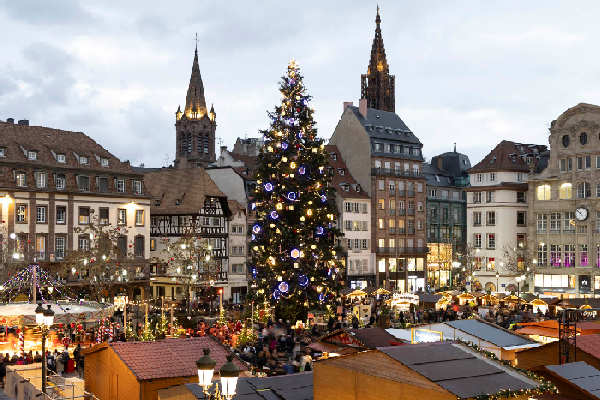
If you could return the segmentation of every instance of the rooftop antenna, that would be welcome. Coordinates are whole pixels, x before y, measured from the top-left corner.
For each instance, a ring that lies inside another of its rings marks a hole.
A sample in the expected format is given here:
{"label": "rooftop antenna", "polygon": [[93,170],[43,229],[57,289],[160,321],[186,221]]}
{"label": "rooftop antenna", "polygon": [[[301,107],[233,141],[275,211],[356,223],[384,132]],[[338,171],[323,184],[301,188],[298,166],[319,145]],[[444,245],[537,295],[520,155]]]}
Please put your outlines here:
{"label": "rooftop antenna", "polygon": [[456,142],[454,142],[454,151],[456,154]]}

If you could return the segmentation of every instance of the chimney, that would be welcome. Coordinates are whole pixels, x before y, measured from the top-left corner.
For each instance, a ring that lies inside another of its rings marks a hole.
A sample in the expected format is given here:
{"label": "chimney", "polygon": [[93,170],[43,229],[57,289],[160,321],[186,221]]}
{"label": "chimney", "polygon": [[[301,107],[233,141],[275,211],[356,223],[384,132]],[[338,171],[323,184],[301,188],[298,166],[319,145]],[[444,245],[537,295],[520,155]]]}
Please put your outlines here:
{"label": "chimney", "polygon": [[359,101],[359,111],[362,116],[366,119],[367,117],[367,99],[363,98],[362,97]]}
{"label": "chimney", "polygon": [[18,125],[27,126],[29,126],[29,120],[23,119],[18,121]]}
{"label": "chimney", "polygon": [[351,102],[343,102],[343,111],[347,110],[345,109],[352,106],[353,106],[353,102],[349,101]]}
{"label": "chimney", "polygon": [[10,124],[14,124],[14,118],[7,118],[6,123]]}

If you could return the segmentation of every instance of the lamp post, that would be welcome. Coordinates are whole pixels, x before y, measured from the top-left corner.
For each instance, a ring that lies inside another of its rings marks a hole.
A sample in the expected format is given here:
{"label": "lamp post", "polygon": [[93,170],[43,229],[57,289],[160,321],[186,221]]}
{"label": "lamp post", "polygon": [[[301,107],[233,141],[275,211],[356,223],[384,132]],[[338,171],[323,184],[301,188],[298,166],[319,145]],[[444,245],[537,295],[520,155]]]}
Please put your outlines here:
{"label": "lamp post", "polygon": [[221,383],[219,391],[219,386],[216,382],[214,393],[209,393],[213,384],[212,381],[216,361],[210,358],[210,350],[206,347],[203,351],[204,355],[196,362],[198,370],[199,385],[202,387],[206,400],[231,400],[235,396],[238,377],[239,375],[239,368],[233,362],[233,354],[227,355],[227,361],[219,370]]}
{"label": "lamp post", "polygon": [[42,392],[47,393],[46,389],[47,379],[47,366],[46,343],[46,339],[49,329],[54,323],[54,318],[55,312],[51,309],[51,305],[47,305],[47,309],[43,308],[41,303],[39,303],[35,311],[36,315],[36,323],[41,330],[42,334]]}
{"label": "lamp post", "polygon": [[495,276],[496,276],[497,283],[496,288],[496,293],[500,292],[499,291],[499,279],[500,275],[499,272],[496,272]]}

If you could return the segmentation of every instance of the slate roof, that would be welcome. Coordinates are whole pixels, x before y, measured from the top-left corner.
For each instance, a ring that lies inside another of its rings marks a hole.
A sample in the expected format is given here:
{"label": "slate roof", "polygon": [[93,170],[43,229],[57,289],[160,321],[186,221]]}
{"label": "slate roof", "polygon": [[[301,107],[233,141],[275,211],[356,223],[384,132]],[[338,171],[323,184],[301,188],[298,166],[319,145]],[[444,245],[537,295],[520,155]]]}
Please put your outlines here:
{"label": "slate roof", "polygon": [[[162,168],[161,170],[147,173],[144,175],[145,179],[146,190],[152,195],[151,214],[155,215],[166,214],[197,214],[204,204],[205,197],[209,196],[221,198],[224,209],[228,209],[225,195],[220,191],[215,183],[203,168],[188,168],[184,169],[170,168]],[[160,204],[156,203],[160,200]]]}
{"label": "slate roof", "polygon": [[561,365],[548,365],[544,367],[554,374],[570,382],[570,383],[587,392],[596,398],[600,398],[600,371],[584,362],[580,361]]}
{"label": "slate roof", "polygon": [[[122,162],[90,137],[81,132],[75,132],[39,126],[22,125],[0,122],[0,147],[6,148],[5,157],[0,158],[0,162],[15,162],[42,167],[59,168],[72,168],[80,170],[101,170],[107,173],[116,172],[135,175],[139,175],[128,162]],[[28,160],[26,154],[29,150],[37,152],[37,160]],[[64,154],[66,163],[58,163],[54,154]],[[85,156],[89,159],[87,164],[80,164],[76,155]],[[100,158],[106,158],[109,162],[109,167],[102,167]]]}
{"label": "slate roof", "polygon": [[547,150],[547,146],[543,145],[517,143],[511,141],[503,140],[487,155],[467,172],[473,173],[496,171],[529,172],[529,168],[526,161],[526,156],[530,155],[535,158],[536,165],[541,154]]}
{"label": "slate roof", "polygon": [[[303,372],[294,374],[262,378],[250,377],[252,378],[239,378],[236,390],[235,400],[313,400],[313,372]],[[202,389],[198,384],[186,384],[186,387],[195,395],[197,399],[205,399]]]}
{"label": "slate roof", "polygon": [[427,343],[392,347],[378,348],[384,353],[441,386],[460,398],[468,398],[483,394],[494,394],[506,389],[511,390],[534,389],[534,382],[514,371],[482,356],[461,345],[450,343]]}
{"label": "slate roof", "polygon": [[[197,375],[196,361],[203,355],[203,348],[210,348],[210,357],[216,361],[215,371],[218,371],[225,362],[229,352],[220,344],[208,337],[196,337],[183,339],[169,339],[151,342],[113,342],[108,345],[132,372],[139,381],[154,379],[181,377],[188,377]],[[93,347],[84,351],[86,355],[106,348],[106,344]],[[233,360],[241,370],[246,370],[245,366],[237,360]]]}
{"label": "slate roof", "polygon": [[499,347],[505,348],[507,347],[527,345],[537,343],[533,341],[518,335],[514,334],[490,324],[485,323],[475,319],[467,319],[465,320],[458,320],[446,322],[447,325],[460,330],[470,335],[474,336],[491,343]]}
{"label": "slate roof", "polygon": [[[333,153],[335,154],[335,159],[330,156],[329,159],[329,166],[333,168],[332,183],[336,191],[336,194],[344,198],[359,198],[368,199],[369,197],[366,191],[364,191],[353,177],[350,172],[341,156],[340,152],[335,145],[326,145],[325,148],[330,155]],[[349,189],[348,191],[344,190],[343,184],[348,185]],[[344,170],[344,175],[340,175],[340,170]]]}
{"label": "slate roof", "polygon": [[389,112],[371,108],[367,108],[367,116],[365,119],[360,112],[358,107],[354,106],[349,106],[363,127],[371,138],[387,139],[414,144],[421,144],[420,140],[412,132],[398,115],[393,112]]}
{"label": "slate roof", "polygon": [[373,328],[350,329],[349,333],[356,337],[365,347],[370,349],[374,349],[378,347],[384,347],[391,346],[393,342],[400,342],[396,337],[389,333],[384,329],[377,327],[371,327]]}

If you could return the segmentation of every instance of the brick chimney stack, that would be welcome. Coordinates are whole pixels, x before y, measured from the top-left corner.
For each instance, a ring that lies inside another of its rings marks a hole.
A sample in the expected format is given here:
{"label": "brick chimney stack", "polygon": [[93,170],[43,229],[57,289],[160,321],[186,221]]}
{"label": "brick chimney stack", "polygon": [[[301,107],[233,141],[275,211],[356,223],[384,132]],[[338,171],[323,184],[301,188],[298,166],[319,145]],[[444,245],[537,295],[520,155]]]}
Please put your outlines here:
{"label": "brick chimney stack", "polygon": [[367,99],[365,98],[361,98],[359,101],[359,111],[362,116],[366,119],[367,117]]}

